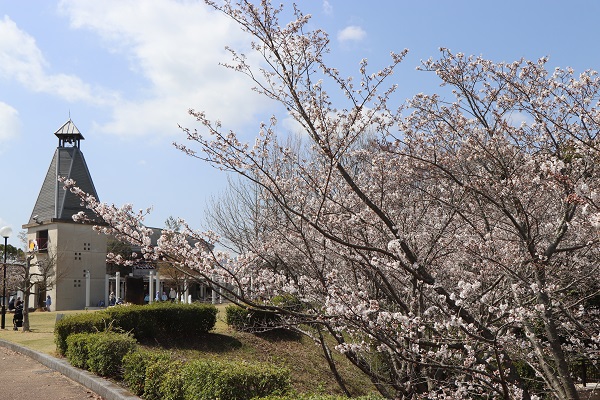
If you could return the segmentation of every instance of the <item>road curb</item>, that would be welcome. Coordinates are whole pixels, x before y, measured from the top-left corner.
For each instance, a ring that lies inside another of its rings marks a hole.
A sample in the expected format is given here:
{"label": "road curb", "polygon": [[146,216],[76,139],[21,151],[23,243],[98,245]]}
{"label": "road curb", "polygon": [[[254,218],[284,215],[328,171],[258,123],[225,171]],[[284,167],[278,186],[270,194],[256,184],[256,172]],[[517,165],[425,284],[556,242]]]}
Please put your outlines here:
{"label": "road curb", "polygon": [[83,370],[73,367],[65,360],[54,357],[47,354],[38,352],[8,341],[0,339],[0,346],[4,347],[24,355],[40,363],[45,366],[58,372],[96,393],[106,400],[143,400],[134,395],[127,390],[106,379],[102,378]]}

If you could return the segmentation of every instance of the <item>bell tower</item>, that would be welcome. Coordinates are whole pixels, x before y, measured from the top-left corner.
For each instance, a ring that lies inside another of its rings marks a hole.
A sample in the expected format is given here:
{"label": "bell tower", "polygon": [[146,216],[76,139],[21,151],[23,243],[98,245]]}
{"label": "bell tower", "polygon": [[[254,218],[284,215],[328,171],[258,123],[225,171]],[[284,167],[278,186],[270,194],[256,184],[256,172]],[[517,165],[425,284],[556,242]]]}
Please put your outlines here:
{"label": "bell tower", "polygon": [[80,147],[81,141],[85,139],[71,119],[70,119],[53,134],[58,138],[58,144],[30,218],[29,223],[49,222],[55,220],[65,220],[72,221],[72,216],[83,210],[90,219],[96,219],[95,215],[80,204],[80,200],[73,194],[64,190],[57,178],[62,177],[75,180],[77,186],[87,193],[93,195],[99,199],[84,157]]}
{"label": "bell tower", "polygon": [[59,147],[68,147],[67,144],[70,144],[75,147],[80,148],[80,141],[85,139],[70,118],[65,124],[54,133],[59,139]]}
{"label": "bell tower", "polygon": [[93,225],[74,222],[72,216],[83,211],[89,219],[102,224],[96,215],[82,205],[80,199],[74,194],[64,189],[59,177],[73,179],[79,188],[99,199],[86,162],[80,147],[84,137],[70,118],[54,134],[59,140],[29,220],[22,228],[27,229],[28,249],[35,257],[32,265],[51,265],[50,272],[36,286],[30,302],[30,306],[39,306],[47,294],[51,296],[54,310],[81,309],[97,304],[98,300],[105,300],[106,258],[107,240],[105,235],[100,235],[93,230]]}

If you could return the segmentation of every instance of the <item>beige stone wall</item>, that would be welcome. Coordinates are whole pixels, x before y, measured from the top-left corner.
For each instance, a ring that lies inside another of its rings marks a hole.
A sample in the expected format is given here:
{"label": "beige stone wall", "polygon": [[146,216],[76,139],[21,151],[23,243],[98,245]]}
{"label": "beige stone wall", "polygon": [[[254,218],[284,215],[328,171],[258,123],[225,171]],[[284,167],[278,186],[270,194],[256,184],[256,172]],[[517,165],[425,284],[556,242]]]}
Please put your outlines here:
{"label": "beige stone wall", "polygon": [[90,284],[90,306],[96,306],[100,300],[105,300],[106,257],[107,239],[105,235],[94,232],[92,226],[77,223],[63,222],[54,222],[47,224],[40,225],[28,228],[28,240],[34,240],[38,230],[48,230],[48,253],[39,252],[33,262],[34,263],[39,259],[55,255],[56,259],[54,288],[49,291],[52,299],[52,310],[84,309],[86,305],[86,282],[84,271],[89,270],[91,275]]}

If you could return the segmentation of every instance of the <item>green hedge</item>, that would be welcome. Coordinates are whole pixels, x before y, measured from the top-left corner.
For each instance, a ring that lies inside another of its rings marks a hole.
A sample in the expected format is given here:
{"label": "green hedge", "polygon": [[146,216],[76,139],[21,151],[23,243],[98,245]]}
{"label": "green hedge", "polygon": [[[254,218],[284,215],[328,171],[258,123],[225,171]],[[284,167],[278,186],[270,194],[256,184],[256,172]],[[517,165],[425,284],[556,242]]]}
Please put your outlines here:
{"label": "green hedge", "polygon": [[238,331],[251,332],[261,332],[269,330],[277,329],[281,327],[281,320],[279,315],[275,313],[261,310],[246,308],[234,305],[230,305],[226,307],[226,321],[227,325]]}
{"label": "green hedge", "polygon": [[142,306],[132,305],[112,307],[92,313],[86,313],[67,316],[56,323],[55,328],[55,340],[58,352],[63,356],[67,349],[66,341],[68,336],[75,333],[94,332],[103,331],[111,327],[118,331],[131,332],[137,340],[142,341],[151,339],[160,341],[179,340],[191,336],[195,336],[212,331],[216,323],[217,309],[214,305],[166,303],[161,302]]}
{"label": "green hedge", "polygon": [[165,302],[159,302],[148,305],[134,305],[108,308],[105,312],[111,320],[115,321],[115,325],[126,331],[131,331],[138,340],[155,339],[163,340],[176,339],[199,335],[210,331],[214,328],[218,311],[216,306],[196,303],[192,304],[184,304]]}
{"label": "green hedge", "polygon": [[[169,378],[173,379],[173,376],[178,374],[182,367],[182,362],[178,361],[171,361],[167,362],[154,362],[147,365],[146,372],[146,377],[144,387],[143,398],[146,400],[162,400],[167,397],[178,400],[183,399],[182,392],[183,382],[181,380],[173,380],[169,382]],[[174,381],[176,384],[172,385]]]}
{"label": "green hedge", "polygon": [[128,354],[123,359],[123,381],[128,388],[135,394],[142,397],[146,400],[179,400],[183,399],[182,389],[183,385],[179,372],[182,367],[182,363],[173,359],[169,353],[162,351],[150,351],[140,349],[136,351]]}
{"label": "green hedge", "polygon": [[250,364],[243,362],[237,362],[202,360],[195,360],[185,365],[181,373],[184,384],[183,390],[184,400],[214,399],[249,400],[258,397],[274,394],[284,394],[290,390],[290,372],[286,369],[263,363]]}
{"label": "green hedge", "polygon": [[96,334],[91,334],[95,338],[89,342],[88,349],[88,357],[87,364],[90,371],[100,376],[115,378],[122,376],[122,359],[127,353],[131,352],[136,348],[137,344],[134,338],[129,335],[110,332],[104,332]]}
{"label": "green hedge", "polygon": [[274,306],[276,306],[290,311],[294,311],[298,312],[302,311],[306,309],[306,305],[300,301],[297,297],[289,294],[285,294],[283,295],[278,295],[271,298],[270,303]]}
{"label": "green hedge", "polygon": [[143,395],[144,391],[148,366],[155,363],[162,364],[167,364],[171,362],[171,356],[165,352],[151,351],[139,349],[124,356],[123,361],[123,380],[126,386],[135,394],[139,396]]}
{"label": "green hedge", "polygon": [[136,347],[136,341],[130,335],[106,331],[98,333],[81,333],[70,335],[67,339],[67,347],[66,356],[70,363],[74,366],[88,370],[100,376],[115,378],[120,377],[122,372],[122,362],[125,355],[133,351]]}
{"label": "green hedge", "polygon": [[88,337],[91,333],[78,333],[70,335],[67,339],[66,342],[67,349],[65,353],[69,363],[75,367],[83,369],[87,369],[88,349]]}
{"label": "green hedge", "polygon": [[288,370],[267,364],[250,364],[243,362],[232,362],[209,360],[195,360],[185,363],[179,360],[173,360],[170,355],[164,352],[151,352],[144,350],[139,350],[125,356],[123,360],[124,380],[126,385],[132,392],[146,400],[184,400],[217,399],[244,400],[272,394],[283,394],[290,390],[290,374]]}
{"label": "green hedge", "polygon": [[84,313],[67,316],[56,322],[54,330],[55,340],[59,354],[65,355],[67,348],[67,337],[70,335],[80,333],[92,333],[106,330],[108,323],[107,317],[104,313],[98,312],[93,313]]}
{"label": "green hedge", "polygon": [[[226,323],[235,330],[249,332],[261,332],[273,330],[277,330],[282,327],[282,320],[280,314],[276,312],[239,306],[235,305],[231,305],[226,308]],[[300,301],[297,297],[288,294],[275,296],[265,303],[265,305],[269,304],[287,311],[295,312],[299,312],[306,309],[306,305]]]}
{"label": "green hedge", "polygon": [[[184,400],[184,395],[183,391],[184,383],[184,379],[180,372],[183,366],[182,362],[178,361],[173,361],[167,368],[163,370],[164,374],[160,383],[158,393],[161,395],[156,400]],[[152,369],[148,372],[153,373]]]}

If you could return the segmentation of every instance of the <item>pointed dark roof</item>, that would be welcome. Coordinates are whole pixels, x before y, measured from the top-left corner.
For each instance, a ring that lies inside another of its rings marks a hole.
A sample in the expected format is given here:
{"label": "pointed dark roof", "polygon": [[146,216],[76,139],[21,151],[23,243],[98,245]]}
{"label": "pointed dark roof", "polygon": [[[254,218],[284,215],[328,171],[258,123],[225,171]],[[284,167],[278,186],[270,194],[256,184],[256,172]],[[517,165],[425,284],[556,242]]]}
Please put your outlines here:
{"label": "pointed dark roof", "polygon": [[[58,181],[57,177],[63,177],[75,180],[77,186],[85,192],[94,195],[98,200],[98,196],[82,152],[79,147],[79,140],[84,138],[70,119],[55,134],[59,139],[59,144],[54,154],[30,218],[29,223],[42,222],[58,220],[72,221],[72,216],[83,210],[90,219],[98,219],[91,211],[82,206],[79,198],[69,191],[65,191],[62,184]],[[68,143],[76,144],[72,147],[64,147]]]}

